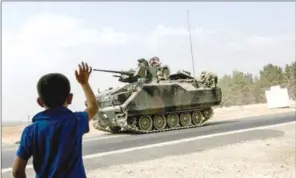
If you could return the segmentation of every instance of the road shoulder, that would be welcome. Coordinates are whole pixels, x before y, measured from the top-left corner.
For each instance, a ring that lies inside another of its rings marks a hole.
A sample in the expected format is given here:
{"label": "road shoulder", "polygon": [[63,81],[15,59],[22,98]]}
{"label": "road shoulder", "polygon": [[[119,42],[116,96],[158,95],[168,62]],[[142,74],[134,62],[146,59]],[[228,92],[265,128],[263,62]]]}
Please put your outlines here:
{"label": "road shoulder", "polygon": [[[131,164],[125,164],[101,168],[93,170],[88,170],[88,177],[106,177],[110,178],[119,176],[128,178],[137,177],[159,177],[163,178],[170,177],[184,177],[188,178],[205,177],[291,177],[295,177],[295,123],[284,126],[275,127],[271,130],[278,134],[256,140],[244,141],[240,143],[237,143],[206,150],[177,156],[169,156],[148,161],[139,162]],[[179,148],[172,146],[170,146],[176,150]],[[196,145],[191,145],[192,147],[196,147]],[[153,151],[149,154],[153,155]]]}

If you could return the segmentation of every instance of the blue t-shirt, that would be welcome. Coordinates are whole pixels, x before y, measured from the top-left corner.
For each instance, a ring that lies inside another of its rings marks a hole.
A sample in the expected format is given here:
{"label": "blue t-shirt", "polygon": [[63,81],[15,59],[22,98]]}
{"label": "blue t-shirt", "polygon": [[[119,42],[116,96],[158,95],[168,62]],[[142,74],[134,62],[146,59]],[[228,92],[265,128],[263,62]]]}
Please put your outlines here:
{"label": "blue t-shirt", "polygon": [[53,177],[60,178],[85,178],[86,176],[82,156],[82,142],[83,134],[89,132],[89,121],[87,112],[74,112],[64,107],[60,107],[58,108],[46,110],[37,114],[33,118],[33,123],[25,128],[22,134],[19,147],[16,154],[23,159],[28,160],[32,155],[33,159],[33,166],[36,173],[36,178],[39,177],[49,178]]}

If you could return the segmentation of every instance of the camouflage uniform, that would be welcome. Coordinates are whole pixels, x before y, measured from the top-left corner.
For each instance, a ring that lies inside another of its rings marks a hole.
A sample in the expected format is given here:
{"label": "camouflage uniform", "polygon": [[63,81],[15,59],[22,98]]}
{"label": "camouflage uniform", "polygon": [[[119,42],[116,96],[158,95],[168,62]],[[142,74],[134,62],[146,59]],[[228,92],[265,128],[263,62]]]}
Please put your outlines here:
{"label": "camouflage uniform", "polygon": [[215,87],[217,85],[218,79],[217,75],[216,75],[211,72],[209,72],[203,71],[200,76],[200,80],[206,88],[207,87]]}
{"label": "camouflage uniform", "polygon": [[161,63],[159,58],[155,56],[156,57],[152,57],[149,61],[150,66],[158,68],[157,69],[157,76],[158,80],[167,80],[168,78],[170,73],[169,70],[168,66],[161,66]]}

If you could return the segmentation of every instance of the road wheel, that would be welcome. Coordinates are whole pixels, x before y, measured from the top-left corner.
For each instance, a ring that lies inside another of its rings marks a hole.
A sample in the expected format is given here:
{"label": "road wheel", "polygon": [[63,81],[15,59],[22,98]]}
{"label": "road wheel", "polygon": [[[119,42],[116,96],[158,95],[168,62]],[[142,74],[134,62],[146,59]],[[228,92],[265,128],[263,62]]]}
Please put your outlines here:
{"label": "road wheel", "polygon": [[178,126],[179,121],[179,117],[178,114],[174,113],[173,114],[169,114],[167,118],[167,123],[170,128],[174,128]]}
{"label": "road wheel", "polygon": [[189,126],[191,123],[191,119],[192,121],[190,113],[186,112],[182,113],[180,115],[180,124],[183,126]]}
{"label": "road wheel", "polygon": [[157,115],[155,116],[154,117],[154,127],[158,130],[163,130],[166,126],[167,123],[165,117],[161,115]]}
{"label": "road wheel", "polygon": [[203,117],[207,120],[211,118],[213,116],[213,112],[214,113],[212,108],[209,108],[202,111],[202,113]]}
{"label": "road wheel", "polygon": [[204,125],[206,122],[207,121],[212,117],[214,113],[212,108],[207,108],[209,109],[206,109],[202,111],[202,115],[205,119],[202,121],[201,125]]}
{"label": "road wheel", "polygon": [[192,124],[195,125],[199,125],[202,121],[202,116],[201,112],[197,111],[194,111],[192,114]]}
{"label": "road wheel", "polygon": [[141,116],[138,123],[139,127],[139,129],[145,131],[149,131],[151,130],[153,126],[153,122],[151,117],[147,115],[143,115],[145,116]]}

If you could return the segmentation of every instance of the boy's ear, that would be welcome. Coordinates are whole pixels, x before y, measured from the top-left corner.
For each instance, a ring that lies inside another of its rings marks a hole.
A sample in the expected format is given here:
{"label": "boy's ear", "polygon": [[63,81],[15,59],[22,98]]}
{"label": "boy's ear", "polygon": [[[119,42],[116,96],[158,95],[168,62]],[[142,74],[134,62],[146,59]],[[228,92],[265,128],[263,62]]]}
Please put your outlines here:
{"label": "boy's ear", "polygon": [[44,106],[44,104],[42,100],[38,97],[37,100],[38,105],[43,108]]}
{"label": "boy's ear", "polygon": [[69,106],[72,102],[73,98],[73,94],[71,93],[70,93],[67,99],[67,103]]}

